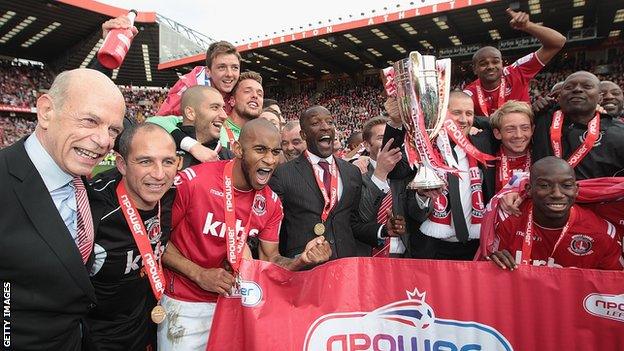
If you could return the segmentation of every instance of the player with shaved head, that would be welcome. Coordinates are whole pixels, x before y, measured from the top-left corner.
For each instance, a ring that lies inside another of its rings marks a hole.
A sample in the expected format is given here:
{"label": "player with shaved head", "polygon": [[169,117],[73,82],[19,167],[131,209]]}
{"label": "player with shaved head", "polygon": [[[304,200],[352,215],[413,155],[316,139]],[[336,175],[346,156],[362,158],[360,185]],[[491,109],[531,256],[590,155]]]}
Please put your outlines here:
{"label": "player with shaved head", "polygon": [[177,192],[172,211],[172,236],[164,256],[166,289],[161,304],[169,314],[158,330],[158,350],[205,349],[218,294],[229,295],[235,283],[235,273],[243,253],[247,236],[259,238],[259,259],[272,262],[291,270],[299,270],[327,261],[331,254],[330,246],[323,237],[315,237],[307,242],[298,257],[291,259],[283,257],[278,252],[279,231],[283,215],[280,199],[267,185],[277,165],[282,151],[279,131],[266,119],[253,119],[243,126],[238,140],[232,143],[235,160],[204,163],[186,169],[176,178]]}
{"label": "player with shaved head", "polygon": [[599,217],[589,209],[574,204],[579,191],[574,170],[565,160],[550,156],[537,161],[531,168],[528,190],[529,198],[521,204],[521,217],[507,215],[499,211],[495,232],[496,236],[494,252],[488,257],[502,269],[514,270],[521,263],[539,266],[551,266],[619,270],[623,269],[620,246],[615,238],[621,237],[616,231],[616,226]]}
{"label": "player with shaved head", "polygon": [[496,48],[489,46],[480,49],[473,55],[473,70],[478,79],[469,84],[464,91],[472,97],[475,107],[475,116],[488,116],[501,106],[507,101],[514,100],[529,102],[529,81],[561,50],[567,39],[556,31],[530,21],[528,14],[507,9],[507,14],[511,17],[510,26],[514,29],[523,31],[539,40],[542,45],[538,50],[519,59],[509,66],[504,67],[501,52]]}

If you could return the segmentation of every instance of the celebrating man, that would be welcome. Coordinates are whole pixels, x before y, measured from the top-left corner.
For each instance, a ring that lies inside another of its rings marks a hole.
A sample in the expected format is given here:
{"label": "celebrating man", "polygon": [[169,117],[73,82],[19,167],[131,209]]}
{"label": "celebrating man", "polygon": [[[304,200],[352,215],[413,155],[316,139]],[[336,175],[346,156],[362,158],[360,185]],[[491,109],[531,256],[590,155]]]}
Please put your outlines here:
{"label": "celebrating man", "polygon": [[497,140],[501,141],[501,146],[497,156],[498,161],[497,165],[496,188],[497,193],[510,180],[514,173],[519,172],[528,172],[531,164],[530,144],[534,129],[533,120],[533,113],[530,106],[526,102],[508,101],[491,116],[490,121],[494,136]]}
{"label": "celebrating man", "polygon": [[385,225],[380,225],[375,221],[363,222],[359,214],[362,178],[359,169],[355,166],[334,156],[334,143],[335,133],[334,118],[326,108],[321,106],[312,106],[303,112],[300,118],[301,134],[307,145],[307,150],[293,161],[285,163],[277,169],[270,182],[271,187],[280,197],[285,206],[280,241],[280,252],[286,257],[296,257],[304,252],[307,243],[316,236],[326,239],[332,248],[333,258],[356,256],[358,252],[356,239],[372,246],[377,246],[378,240],[386,237],[403,234],[405,229],[403,222],[392,217]]}
{"label": "celebrating man", "polygon": [[472,97],[475,107],[475,116],[488,116],[509,100],[515,100],[529,102],[529,82],[563,47],[566,41],[565,37],[556,31],[530,21],[528,14],[507,9],[507,14],[511,17],[510,26],[515,29],[523,31],[539,40],[542,45],[538,50],[519,59],[509,66],[503,67],[503,61],[501,53],[498,49],[488,46],[479,49],[473,56],[473,70],[478,79],[469,84],[463,91]]}
{"label": "celebrating man", "polygon": [[578,189],[574,169],[564,160],[550,156],[537,161],[531,169],[529,190],[530,197],[521,204],[521,217],[509,216],[500,211],[495,231],[494,252],[488,257],[502,269],[515,269],[519,263],[537,265],[615,270],[622,270],[624,265],[621,255],[621,247],[617,240],[616,226],[599,217],[588,209],[575,205]]}
{"label": "celebrating man", "polygon": [[172,236],[164,257],[166,280],[166,292],[161,304],[167,312],[167,317],[158,329],[158,344],[160,350],[186,350],[205,349],[218,294],[227,295],[235,283],[235,275],[243,253],[247,236],[259,237],[259,259],[273,262],[291,270],[299,270],[326,261],[331,255],[331,248],[323,238],[314,238],[305,244],[299,257],[290,259],[280,256],[278,250],[279,232],[283,214],[280,199],[267,185],[276,166],[281,153],[279,133],[271,123],[263,119],[256,119],[246,124],[241,131],[240,139],[232,144],[235,160],[205,163],[188,168],[180,173],[176,180],[177,194],[173,207]]}
{"label": "celebrating man", "polygon": [[155,346],[156,326],[150,320],[158,323],[163,316],[151,315],[164,290],[163,274],[160,265],[160,259],[169,238],[169,227],[161,213],[161,198],[171,186],[177,170],[177,160],[174,141],[166,131],[157,125],[148,123],[126,128],[120,137],[117,161],[118,172],[113,177],[99,178],[94,181],[94,195],[90,200],[92,211],[96,219],[95,261],[90,271],[98,302],[96,307],[90,311],[87,319],[92,343],[89,350],[129,350],[144,351],[148,345]]}
{"label": "celebrating man", "polygon": [[86,326],[81,323],[88,311],[95,306],[96,296],[85,265],[91,256],[93,245],[93,223],[84,184],[80,176],[89,176],[94,168],[112,148],[115,139],[122,129],[125,110],[124,98],[116,85],[102,73],[88,69],[78,69],[58,74],[49,91],[37,99],[37,125],[33,134],[0,152],[0,207],[3,211],[0,227],[0,281],[10,289],[10,321],[10,347],[16,350],[81,350],[82,339],[86,332]]}

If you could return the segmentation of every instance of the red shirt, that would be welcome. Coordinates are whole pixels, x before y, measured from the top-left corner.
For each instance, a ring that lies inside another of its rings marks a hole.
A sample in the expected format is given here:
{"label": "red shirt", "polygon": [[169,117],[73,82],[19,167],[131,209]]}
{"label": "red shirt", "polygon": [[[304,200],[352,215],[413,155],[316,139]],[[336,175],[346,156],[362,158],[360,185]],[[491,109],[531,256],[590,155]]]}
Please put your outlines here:
{"label": "red shirt", "polygon": [[[220,161],[199,164],[181,171],[176,178],[174,184],[178,187],[172,210],[172,231],[170,240],[186,258],[205,268],[222,268],[226,255],[225,223],[223,171],[226,163],[231,161]],[[237,233],[243,230],[250,215],[252,216],[248,230],[251,237],[256,236],[263,241],[278,242],[283,212],[281,202],[276,194],[267,186],[258,192],[234,190],[234,196]],[[166,294],[179,300],[201,302],[215,302],[218,296],[216,293],[205,291],[188,278],[165,268]]]}
{"label": "red shirt", "polygon": [[500,191],[508,182],[512,177],[514,173],[523,172],[529,172],[530,164],[527,165],[527,160],[530,150],[524,155],[515,157],[507,156],[507,168],[505,171],[502,162],[502,151],[499,151],[498,158],[496,162],[496,192]]}
{"label": "red shirt", "polygon": [[[563,229],[548,229],[541,227],[534,222],[533,227],[533,246],[531,254],[532,264],[536,266],[553,266],[587,268],[610,270],[622,270],[624,266],[622,259],[622,248],[620,243],[614,238],[618,237],[614,225],[599,217],[590,210],[576,204],[569,219],[570,227],[553,254],[552,251]],[[529,211],[532,206],[532,201],[526,199],[521,206],[522,215],[518,217],[511,215],[507,216],[503,212],[499,211],[495,229],[496,235],[494,251],[507,250],[514,256],[517,263],[521,261],[523,243]]]}
{"label": "red shirt", "polygon": [[[529,90],[529,82],[544,66],[535,53],[531,53],[521,58],[520,58],[511,65],[504,67],[502,77],[505,81],[506,85],[505,90],[505,101],[515,100],[530,103]],[[489,111],[488,115],[491,115],[499,106],[498,102],[500,86],[490,91],[482,88],[485,99],[485,103]],[[476,86],[479,80],[475,80],[465,87],[464,92],[472,97],[474,104],[474,112],[476,116],[485,116],[486,114],[482,111],[478,100]]]}

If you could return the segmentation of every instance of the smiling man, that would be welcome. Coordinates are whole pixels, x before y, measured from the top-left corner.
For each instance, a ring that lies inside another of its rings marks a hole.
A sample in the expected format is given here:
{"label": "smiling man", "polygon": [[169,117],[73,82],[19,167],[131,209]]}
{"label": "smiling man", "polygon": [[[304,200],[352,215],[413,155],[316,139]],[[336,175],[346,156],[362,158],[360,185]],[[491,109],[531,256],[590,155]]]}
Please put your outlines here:
{"label": "smiling man", "polygon": [[[158,301],[150,287],[156,276],[149,275],[150,267],[141,257],[146,253],[153,255],[155,262],[159,262],[169,237],[170,227],[161,214],[161,198],[170,188],[177,170],[177,160],[174,141],[166,131],[157,125],[148,123],[129,127],[120,136],[117,161],[117,173],[107,173],[107,178],[96,178],[93,185],[94,193],[90,200],[95,218],[95,261],[91,269],[91,276],[98,302],[96,308],[91,310],[87,318],[92,342],[88,350],[145,350],[148,345],[155,346],[156,326],[150,320],[150,313]],[[140,237],[135,237],[132,230],[137,224],[144,229],[145,252],[141,251]],[[130,207],[136,216],[136,223],[127,220],[126,211]]]}
{"label": "smiling man", "polygon": [[539,40],[542,45],[538,50],[519,59],[509,66],[503,67],[503,60],[501,52],[496,48],[489,46],[480,49],[473,55],[473,70],[478,79],[469,84],[464,91],[472,97],[475,108],[475,115],[480,116],[488,116],[509,100],[515,100],[529,102],[529,82],[563,47],[566,41],[565,37],[556,31],[530,21],[528,14],[507,9],[507,14],[511,17],[510,26],[514,29],[522,31]]}
{"label": "smiling man", "polygon": [[287,161],[293,160],[303,153],[307,148],[305,140],[301,136],[301,129],[300,122],[297,120],[287,122],[282,130],[281,134],[282,140],[282,147],[284,155]]}
{"label": "smiling man", "polygon": [[565,80],[559,98],[560,111],[546,112],[537,115],[535,119],[535,130],[532,143],[541,147],[532,147],[532,157],[535,162],[544,157],[554,155],[568,160],[575,171],[578,179],[619,176],[624,175],[624,125],[607,114],[596,113],[596,106],[602,102],[599,79],[591,73],[584,71],[580,71],[570,74]]}
{"label": "smiling man", "polygon": [[0,281],[10,285],[10,322],[11,350],[80,350],[85,327],[83,319],[96,302],[95,294],[85,266],[91,256],[93,245],[93,224],[82,176],[89,176],[95,167],[112,148],[115,139],[122,129],[125,110],[124,98],[116,85],[102,73],[88,69],[78,69],[59,73],[48,92],[37,99],[37,125],[33,134],[0,151],[0,207],[4,211],[0,223]]}
{"label": "smiling man", "polygon": [[376,221],[362,222],[359,212],[362,182],[361,173],[357,167],[334,156],[334,147],[335,129],[334,118],[326,108],[318,105],[309,108],[302,113],[300,118],[301,134],[307,145],[307,150],[295,159],[280,166],[271,179],[270,186],[280,197],[284,206],[284,219],[281,226],[280,251],[285,257],[297,257],[303,253],[307,243],[315,237],[324,238],[332,248],[332,259],[336,258],[357,256],[357,239],[370,246],[377,246],[378,239],[403,229],[394,227],[395,220],[390,220],[387,225],[378,225]]}
{"label": "smiling man", "polygon": [[601,105],[607,112],[611,117],[616,118],[621,120],[624,116],[624,95],[622,90],[620,86],[615,83],[611,81],[600,81],[600,89],[602,96],[602,101]]}
{"label": "smiling man", "polygon": [[262,77],[258,72],[248,71],[241,74],[238,82],[232,91],[232,95],[230,99],[225,102],[233,108],[228,118],[225,122],[221,131],[220,142],[223,147],[230,148],[234,141],[238,140],[242,127],[249,121],[258,118],[262,111],[264,92],[262,86]]}
{"label": "smiling man", "polygon": [[166,284],[166,291],[161,303],[168,313],[166,320],[158,328],[158,350],[205,350],[218,295],[228,295],[235,282],[234,274],[224,267],[229,266],[226,254],[228,232],[242,233],[241,243],[248,236],[259,238],[259,259],[272,262],[291,270],[299,270],[326,261],[331,255],[330,245],[322,238],[313,238],[305,243],[300,256],[294,259],[283,258],[278,251],[280,224],[283,218],[282,206],[278,197],[267,185],[278,163],[281,152],[279,131],[266,119],[256,119],[245,124],[241,132],[240,139],[232,144],[235,160],[205,163],[191,167],[181,172],[176,180],[177,194],[173,207],[172,236],[164,257]]}
{"label": "smiling man", "polygon": [[[206,65],[196,67],[189,73],[181,77],[179,81],[171,88],[166,99],[161,106],[157,114],[161,116],[168,115],[173,115],[180,116],[182,113],[180,106],[182,95],[186,89],[196,85],[209,86],[213,86],[221,93],[224,100],[228,101],[231,93],[239,78],[240,72],[240,55],[232,44],[226,41],[219,41],[211,44],[206,53]],[[229,112],[230,106],[225,108]]]}
{"label": "smiling man", "polygon": [[530,106],[526,102],[508,101],[492,115],[490,119],[491,126],[494,137],[502,143],[498,153],[496,187],[497,192],[503,187],[516,172],[528,172],[531,165],[530,146],[534,128],[533,121],[533,113]]}
{"label": "smiling man", "polygon": [[521,204],[522,216],[507,216],[500,210],[495,230],[496,236],[494,252],[489,258],[501,268],[513,270],[521,263],[539,266],[549,266],[587,268],[611,270],[623,270],[621,247],[615,238],[619,237],[614,225],[599,217],[590,210],[574,204],[578,193],[578,185],[576,181],[574,171],[566,161],[555,157],[546,157],[537,162],[531,167],[529,191],[530,197]]}

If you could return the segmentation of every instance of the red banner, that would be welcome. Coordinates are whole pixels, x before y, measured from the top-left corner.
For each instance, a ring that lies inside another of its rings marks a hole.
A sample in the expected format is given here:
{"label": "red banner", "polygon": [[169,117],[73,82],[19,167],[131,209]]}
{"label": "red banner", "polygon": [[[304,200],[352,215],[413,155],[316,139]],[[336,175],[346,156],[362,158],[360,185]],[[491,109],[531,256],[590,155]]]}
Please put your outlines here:
{"label": "red banner", "polygon": [[309,271],[291,272],[266,262],[245,260],[241,266],[242,281],[239,298],[220,298],[212,328],[208,350],[304,350],[343,351],[372,350],[416,351],[527,350],[621,350],[624,340],[624,272],[603,271],[524,266],[512,272],[502,270],[490,262],[470,262],[369,258],[352,258],[333,261]]}

